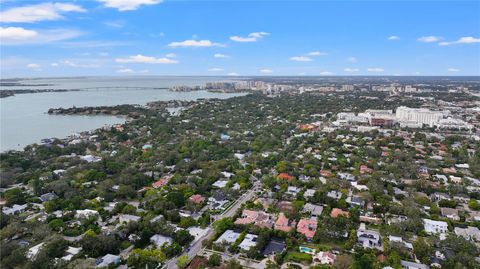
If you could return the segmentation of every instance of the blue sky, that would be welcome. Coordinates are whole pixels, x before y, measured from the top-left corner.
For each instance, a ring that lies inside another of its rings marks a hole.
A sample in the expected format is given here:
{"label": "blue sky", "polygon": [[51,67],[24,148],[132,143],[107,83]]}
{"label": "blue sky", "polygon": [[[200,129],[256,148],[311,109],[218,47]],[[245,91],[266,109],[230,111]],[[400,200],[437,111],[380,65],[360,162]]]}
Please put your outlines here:
{"label": "blue sky", "polygon": [[69,1],[52,2],[0,0],[1,74],[3,78],[21,76],[136,75],[343,75],[480,75],[480,1],[192,1],[128,0]]}

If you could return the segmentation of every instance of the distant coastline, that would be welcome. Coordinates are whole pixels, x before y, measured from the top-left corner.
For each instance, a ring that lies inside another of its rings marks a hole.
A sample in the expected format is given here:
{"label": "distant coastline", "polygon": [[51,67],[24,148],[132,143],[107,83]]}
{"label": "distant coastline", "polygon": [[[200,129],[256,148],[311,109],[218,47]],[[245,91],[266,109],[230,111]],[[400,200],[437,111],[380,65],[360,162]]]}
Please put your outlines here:
{"label": "distant coastline", "polygon": [[0,98],[5,98],[9,97],[14,96],[17,94],[27,94],[36,93],[55,92],[63,92],[78,91],[82,91],[79,89],[21,89],[18,90],[1,90],[0,93]]}

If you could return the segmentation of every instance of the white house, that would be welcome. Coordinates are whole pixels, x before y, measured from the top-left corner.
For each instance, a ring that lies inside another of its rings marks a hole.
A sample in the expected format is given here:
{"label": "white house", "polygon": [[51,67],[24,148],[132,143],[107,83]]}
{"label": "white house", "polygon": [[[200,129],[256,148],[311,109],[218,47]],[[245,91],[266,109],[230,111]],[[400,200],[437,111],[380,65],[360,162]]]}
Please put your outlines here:
{"label": "white house", "polygon": [[255,246],[257,243],[257,235],[249,234],[247,234],[244,239],[240,244],[239,247],[244,250],[246,251],[250,250],[250,248]]}
{"label": "white house", "polygon": [[215,244],[221,244],[225,243],[230,244],[234,243],[239,237],[240,235],[240,233],[235,232],[232,230],[226,230],[215,242]]}
{"label": "white house", "polygon": [[95,216],[99,214],[98,211],[89,209],[85,209],[83,210],[76,210],[75,218],[87,218],[93,216]]}
{"label": "white house", "polygon": [[480,242],[480,230],[476,227],[472,227],[468,226],[467,228],[463,228],[457,227],[454,228],[454,231],[457,236],[461,236],[468,240]]}
{"label": "white house", "polygon": [[3,207],[2,212],[7,215],[13,215],[15,214],[24,212],[27,207],[27,204],[21,205],[15,204],[11,207]]}
{"label": "white house", "polygon": [[323,264],[321,265],[327,264],[331,265],[335,262],[336,256],[336,255],[332,253],[327,251],[328,252],[320,251],[322,252],[318,252],[313,258],[314,265],[316,265]]}
{"label": "white house", "polygon": [[97,268],[103,267],[107,267],[111,264],[118,264],[120,261],[120,257],[116,255],[108,254],[103,257],[97,260]]}
{"label": "white house", "polygon": [[27,251],[26,256],[28,259],[33,260],[40,250],[43,247],[44,243],[41,243],[34,246]]}
{"label": "white house", "polygon": [[446,222],[442,221],[438,221],[427,219],[423,219],[425,232],[426,231],[429,234],[439,234],[448,232],[448,225]]}
{"label": "white house", "polygon": [[123,214],[119,216],[119,222],[121,223],[138,222],[141,218],[141,217],[133,215]]}
{"label": "white house", "polygon": [[168,244],[168,245],[173,243],[173,242],[172,238],[158,234],[156,234],[151,237],[150,238],[150,242],[152,242],[156,247],[160,247],[164,245],[164,244]]}

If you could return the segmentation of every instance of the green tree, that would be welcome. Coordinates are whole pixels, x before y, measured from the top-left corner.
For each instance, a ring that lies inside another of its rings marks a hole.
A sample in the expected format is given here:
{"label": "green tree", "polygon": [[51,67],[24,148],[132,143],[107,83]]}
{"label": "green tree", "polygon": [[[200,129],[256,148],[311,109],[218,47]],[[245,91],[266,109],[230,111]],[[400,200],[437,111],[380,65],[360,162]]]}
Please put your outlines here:
{"label": "green tree", "polygon": [[218,266],[221,264],[222,260],[221,256],[219,254],[215,253],[211,254],[207,262],[207,264],[209,267],[213,267]]}
{"label": "green tree", "polygon": [[179,257],[176,264],[177,264],[177,266],[181,269],[186,268],[190,261],[189,260],[189,259],[187,255],[183,255]]}
{"label": "green tree", "polygon": [[155,268],[166,260],[166,256],[161,250],[157,249],[133,249],[132,252],[128,258],[127,262],[128,266],[138,268]]}
{"label": "green tree", "polygon": [[424,238],[420,237],[418,237],[416,241],[413,242],[414,252],[417,258],[424,263],[428,261],[432,254],[433,250],[431,246],[426,242]]}

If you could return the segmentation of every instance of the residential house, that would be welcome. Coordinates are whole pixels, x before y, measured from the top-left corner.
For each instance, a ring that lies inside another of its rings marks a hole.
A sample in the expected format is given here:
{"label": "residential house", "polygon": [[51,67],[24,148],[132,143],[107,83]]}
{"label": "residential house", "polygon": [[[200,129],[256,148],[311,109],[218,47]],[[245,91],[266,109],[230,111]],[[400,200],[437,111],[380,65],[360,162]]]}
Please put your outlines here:
{"label": "residential house", "polygon": [[458,212],[458,209],[442,207],[440,208],[441,212],[441,216],[445,217],[454,221],[459,221],[460,219]]}
{"label": "residential house", "polygon": [[429,196],[430,200],[434,202],[438,202],[442,200],[449,200],[452,198],[447,194],[438,192],[434,192],[436,193],[433,193]]}
{"label": "residential house", "polygon": [[2,208],[2,212],[7,215],[13,215],[21,213],[25,211],[28,206],[27,204],[20,205],[16,204],[15,204],[10,207],[4,207]]}
{"label": "residential house", "polygon": [[208,204],[212,209],[217,210],[222,210],[224,209],[224,205],[228,203],[229,201],[226,197],[226,196],[223,192],[217,191],[212,196],[208,198]]}
{"label": "residential house", "polygon": [[349,213],[348,211],[344,211],[341,209],[337,208],[333,208],[330,215],[332,218],[336,218],[340,216],[347,217],[347,218],[349,217]]}
{"label": "residential house", "polygon": [[257,242],[257,237],[259,236],[252,234],[246,234],[245,238],[243,240],[239,245],[240,248],[246,251],[250,250],[250,248],[256,246]]}
{"label": "residential house", "polygon": [[342,195],[342,193],[338,191],[332,190],[327,193],[327,197],[337,200],[337,201],[341,199]]}
{"label": "residential house", "polygon": [[296,197],[301,190],[300,188],[293,186],[288,186],[286,193],[288,195],[293,196],[291,197]]}
{"label": "residential house", "polygon": [[401,263],[402,269],[429,269],[429,266],[428,266],[424,264],[412,262],[402,260]]}
{"label": "residential house", "polygon": [[355,195],[347,197],[346,202],[352,207],[354,206],[363,207],[365,204],[364,200],[359,196]]}
{"label": "residential house", "polygon": [[349,181],[356,181],[356,180],[355,176],[349,173],[338,173],[337,175],[342,179]]}
{"label": "residential house", "polygon": [[371,215],[361,215],[359,218],[359,219],[361,222],[365,222],[376,225],[380,225],[382,223],[382,219]]}
{"label": "residential house", "polygon": [[292,213],[294,213],[295,210],[293,206],[292,202],[288,201],[281,201],[276,204],[276,208],[277,208],[279,212]]}
{"label": "residential house", "polygon": [[218,244],[228,244],[228,245],[232,244],[240,237],[240,233],[235,232],[232,230],[227,230],[213,243]]}
{"label": "residential house", "polygon": [[108,267],[113,264],[114,265],[118,264],[120,261],[120,256],[109,254],[108,254],[100,258],[96,261],[96,267],[99,268],[104,267]]}
{"label": "residential house", "polygon": [[290,232],[293,228],[294,229],[296,224],[294,220],[291,220],[286,217],[284,213],[280,213],[274,225],[274,229],[277,230],[286,232]]}
{"label": "residential house", "polygon": [[272,215],[266,213],[262,211],[256,211],[245,209],[242,212],[242,216],[233,223],[238,224],[242,224],[244,225],[253,223],[255,226],[263,228],[272,228],[274,224],[273,218]]}
{"label": "residential house", "polygon": [[285,251],[286,247],[285,241],[278,239],[272,239],[265,248],[262,253],[262,255],[267,256],[272,255],[279,254]]}
{"label": "residential house", "polygon": [[225,188],[227,186],[228,182],[227,180],[218,180],[211,185],[214,187],[221,188]]}
{"label": "residential house", "polygon": [[307,189],[304,193],[304,198],[306,199],[314,197],[316,191],[313,189]]}
{"label": "residential house", "polygon": [[448,230],[448,225],[446,222],[442,221],[438,221],[427,219],[423,219],[424,225],[424,230],[429,234],[437,234],[446,233]]}
{"label": "residential house", "polygon": [[277,177],[278,179],[290,181],[294,179],[295,178],[287,173],[281,173],[277,175]]}
{"label": "residential house", "polygon": [[203,196],[199,194],[195,194],[193,195],[188,198],[188,202],[190,202],[194,204],[200,204],[204,202],[205,201],[205,197],[203,197]]}
{"label": "residential house", "polygon": [[169,245],[173,243],[173,242],[172,238],[158,234],[156,234],[150,237],[150,242],[156,246],[158,248],[159,248],[166,244]]}
{"label": "residential house", "polygon": [[99,213],[95,210],[86,209],[82,210],[76,210],[75,218],[88,218],[92,216],[97,216]]}
{"label": "residential house", "polygon": [[317,227],[317,223],[318,224],[316,219],[311,219],[301,218],[297,225],[297,232],[303,234],[307,239],[308,240],[312,240],[315,235]]}
{"label": "residential house", "polygon": [[156,189],[160,188],[164,186],[169,182],[172,177],[170,176],[167,176],[163,177],[157,181],[153,183],[152,182],[152,187]]}
{"label": "residential house", "polygon": [[27,259],[32,260],[34,260],[36,256],[39,252],[45,243],[41,243],[34,246],[29,249],[28,250],[25,255],[26,255]]}
{"label": "residential house", "polygon": [[404,241],[402,237],[396,236],[391,236],[390,234],[389,239],[390,244],[400,244],[404,246],[407,250],[412,251],[413,251],[413,244],[408,242]]}
{"label": "residential house", "polygon": [[47,193],[42,195],[41,194],[40,199],[43,203],[44,202],[56,199],[57,198],[59,197],[54,193]]}
{"label": "residential house", "polygon": [[363,174],[367,173],[370,174],[373,172],[373,169],[372,169],[365,165],[361,165],[360,168],[360,173]]}
{"label": "residential house", "polygon": [[313,218],[317,218],[322,215],[323,210],[323,206],[313,204],[309,203],[306,203],[303,208],[302,213],[308,213]]}
{"label": "residential house", "polygon": [[320,172],[321,176],[326,177],[332,177],[333,175],[333,173],[329,170],[325,170],[324,169],[320,170]]}
{"label": "residential house", "polygon": [[473,241],[480,242],[480,231],[477,227],[473,227],[469,226],[467,228],[463,228],[457,227],[454,228],[454,231],[457,236],[461,236],[467,240]]}
{"label": "residential house", "polygon": [[328,264],[329,265],[333,265],[336,259],[336,255],[328,251],[320,251],[322,252],[318,252],[314,257],[313,255],[313,265],[324,265]]}
{"label": "residential house", "polygon": [[121,223],[138,222],[141,218],[141,217],[133,215],[126,214],[122,214],[120,215],[119,216],[119,222]]}
{"label": "residential house", "polygon": [[373,248],[382,249],[382,243],[380,234],[378,231],[370,230],[366,229],[365,224],[361,223],[359,228],[357,231],[357,242],[364,248]]}

